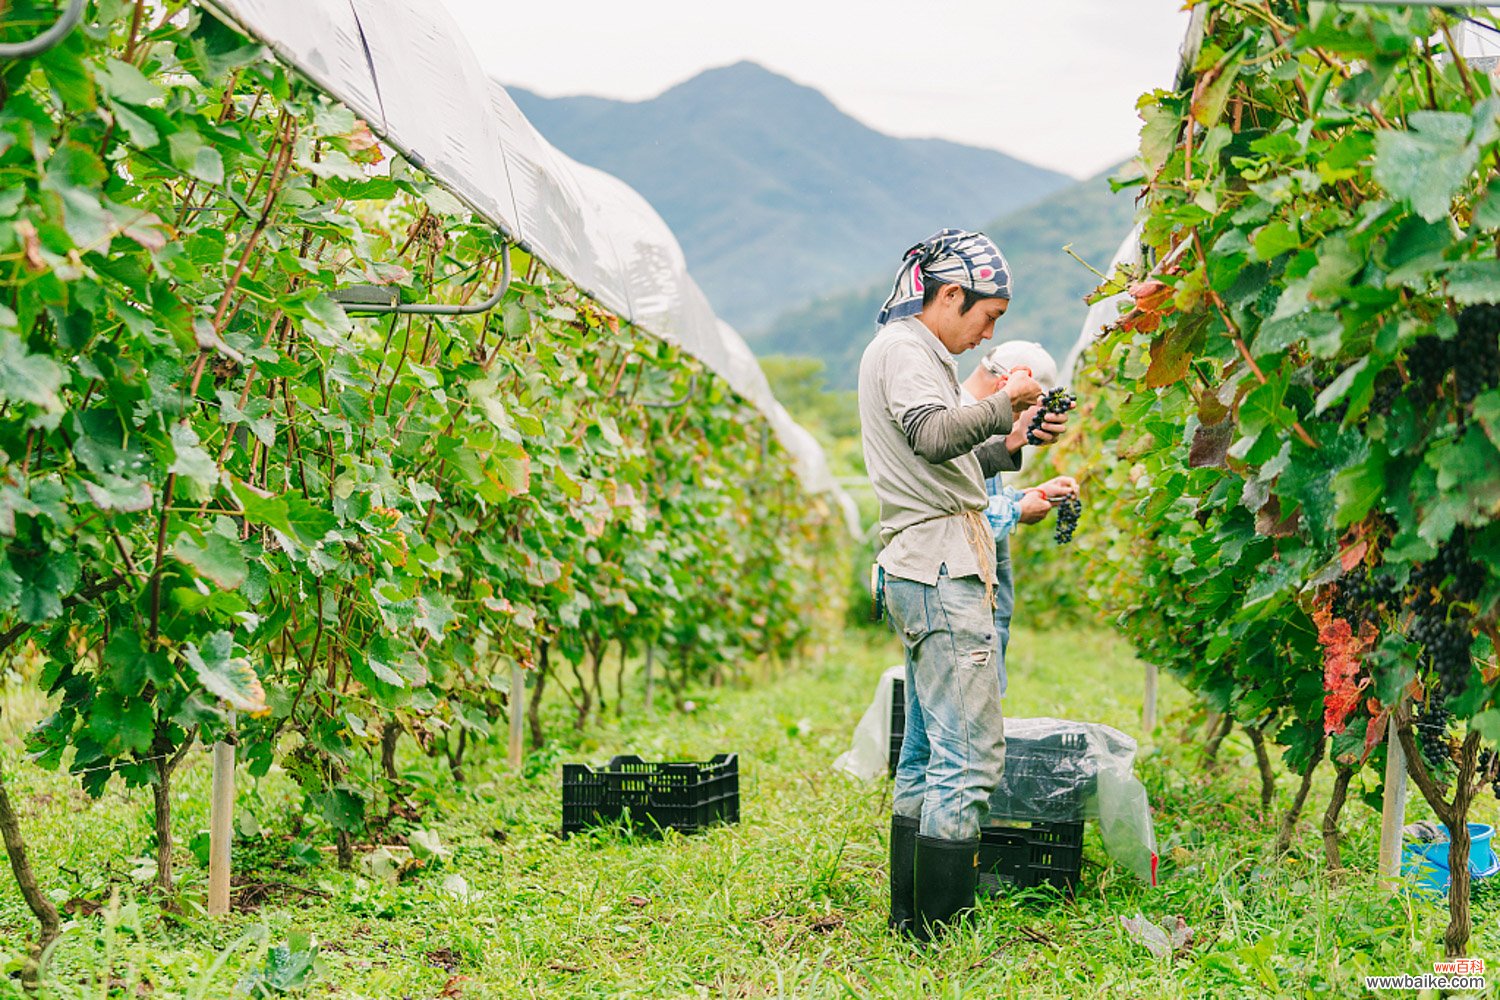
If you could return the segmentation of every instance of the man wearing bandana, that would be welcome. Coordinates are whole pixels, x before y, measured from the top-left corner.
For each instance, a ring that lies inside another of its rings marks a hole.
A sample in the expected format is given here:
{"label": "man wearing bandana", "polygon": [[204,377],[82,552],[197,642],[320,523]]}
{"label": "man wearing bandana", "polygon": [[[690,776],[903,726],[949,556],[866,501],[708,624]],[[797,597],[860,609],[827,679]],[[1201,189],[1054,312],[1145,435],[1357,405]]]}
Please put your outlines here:
{"label": "man wearing bandana", "polygon": [[971,406],[963,406],[954,357],[990,339],[1012,296],[1011,271],[996,245],[981,233],[945,229],[907,251],[859,369],[859,402],[865,462],[880,505],[884,603],[906,650],[906,733],[896,773],[891,831],[891,927],[925,941],[974,906],[980,829],[1004,765],[1004,740],[994,615],[996,576],[994,539],[983,513],[989,504],[984,479],[1017,466],[1003,440],[1018,413],[1039,401],[1041,388],[1031,377],[1013,373],[1002,390]]}

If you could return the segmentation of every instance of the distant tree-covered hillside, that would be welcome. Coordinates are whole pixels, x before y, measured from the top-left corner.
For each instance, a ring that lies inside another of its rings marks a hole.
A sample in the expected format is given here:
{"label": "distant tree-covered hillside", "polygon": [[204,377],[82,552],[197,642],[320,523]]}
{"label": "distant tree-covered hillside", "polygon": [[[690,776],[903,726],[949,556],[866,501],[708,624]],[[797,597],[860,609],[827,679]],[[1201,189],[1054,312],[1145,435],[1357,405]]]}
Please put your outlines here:
{"label": "distant tree-covered hillside", "polygon": [[[1096,276],[1061,250],[1065,245],[1103,271],[1131,227],[1135,206],[1129,190],[1113,194],[1106,173],[1058,192],[1037,204],[1008,215],[983,228],[1004,251],[1015,275],[1015,299],[997,327],[996,338],[1039,341],[1062,362],[1079,334],[1087,309],[1082,299],[1098,284]],[[823,358],[830,387],[851,389],[856,383],[858,361],[875,330],[875,317],[886,296],[905,245],[892,245],[887,252],[891,277],[863,282],[855,288],[822,298],[783,314],[749,342],[760,355],[799,354]],[[977,362],[978,351],[958,359],[963,374]]]}

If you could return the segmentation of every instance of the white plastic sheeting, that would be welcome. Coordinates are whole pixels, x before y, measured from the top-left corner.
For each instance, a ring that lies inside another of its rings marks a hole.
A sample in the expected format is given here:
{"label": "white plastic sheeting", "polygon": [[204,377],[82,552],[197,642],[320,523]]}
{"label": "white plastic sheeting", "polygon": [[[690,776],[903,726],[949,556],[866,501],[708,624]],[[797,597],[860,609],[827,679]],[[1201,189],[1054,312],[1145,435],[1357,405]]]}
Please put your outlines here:
{"label": "white plastic sheeting", "polygon": [[735,331],[716,317],[705,296],[687,272],[681,247],[663,220],[639,194],[615,177],[573,161],[549,144],[525,118],[500,84],[486,76],[461,28],[440,4],[391,0],[205,0],[209,5],[364,119],[372,129],[477,213],[566,277],[607,309],[694,355],[764,414],[793,458],[801,482],[812,492],[831,493],[849,510],[814,438],[792,420],[775,398],[751,352]]}
{"label": "white plastic sheeting", "polygon": [[[1122,306],[1132,301],[1130,294],[1123,291],[1092,304],[1087,314],[1078,338],[1070,352],[1062,370],[1070,383],[1075,380],[1078,374],[1077,368],[1085,352],[1101,335],[1106,327],[1116,323],[1122,314]],[[1141,236],[1143,227],[1138,223],[1126,237],[1115,254],[1107,273],[1112,276],[1118,267],[1138,265],[1142,258]]]}

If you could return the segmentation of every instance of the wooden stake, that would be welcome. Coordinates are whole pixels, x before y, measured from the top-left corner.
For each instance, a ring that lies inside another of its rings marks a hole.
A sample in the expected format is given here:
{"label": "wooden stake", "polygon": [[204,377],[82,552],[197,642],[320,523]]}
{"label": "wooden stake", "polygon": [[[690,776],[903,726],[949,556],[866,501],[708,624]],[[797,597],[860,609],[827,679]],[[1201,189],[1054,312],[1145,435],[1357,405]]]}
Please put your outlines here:
{"label": "wooden stake", "polygon": [[1156,723],[1157,707],[1157,691],[1158,669],[1154,663],[1147,663],[1145,667],[1144,690],[1144,699],[1142,717],[1142,735],[1144,739],[1149,739],[1154,731]]}
{"label": "wooden stake", "polygon": [[[233,744],[221,741],[214,744],[211,802],[209,880],[207,911],[210,916],[221,916],[230,912],[231,848],[233,825],[235,753]],[[230,724],[232,730],[235,724],[235,716],[231,713]]]}
{"label": "wooden stake", "polygon": [[512,767],[519,769],[522,763],[523,749],[523,724],[525,703],[525,681],[523,669],[518,662],[512,661],[509,704],[509,759]]}
{"label": "wooden stake", "polygon": [[1387,739],[1387,763],[1385,777],[1378,873],[1380,888],[1387,892],[1394,892],[1401,883],[1402,828],[1404,824],[1408,787],[1408,775],[1404,751],[1398,736],[1394,715],[1388,722]]}
{"label": "wooden stake", "polygon": [[645,715],[650,718],[654,713],[654,646],[648,643],[646,647],[645,674]]}

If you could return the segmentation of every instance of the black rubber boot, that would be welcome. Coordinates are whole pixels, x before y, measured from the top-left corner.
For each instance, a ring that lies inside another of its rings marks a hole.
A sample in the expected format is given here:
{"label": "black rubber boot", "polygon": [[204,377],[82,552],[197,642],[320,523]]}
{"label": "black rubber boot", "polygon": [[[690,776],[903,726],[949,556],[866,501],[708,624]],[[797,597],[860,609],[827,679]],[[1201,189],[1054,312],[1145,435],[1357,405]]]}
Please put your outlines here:
{"label": "black rubber boot", "polygon": [[890,878],[891,898],[888,925],[893,932],[910,935],[914,930],[914,882],[916,843],[919,827],[919,819],[892,815],[890,835]]}
{"label": "black rubber boot", "polygon": [[913,931],[918,940],[928,941],[937,937],[946,926],[975,907],[979,859],[979,839],[956,841],[918,835],[916,839],[914,872],[915,880]]}

